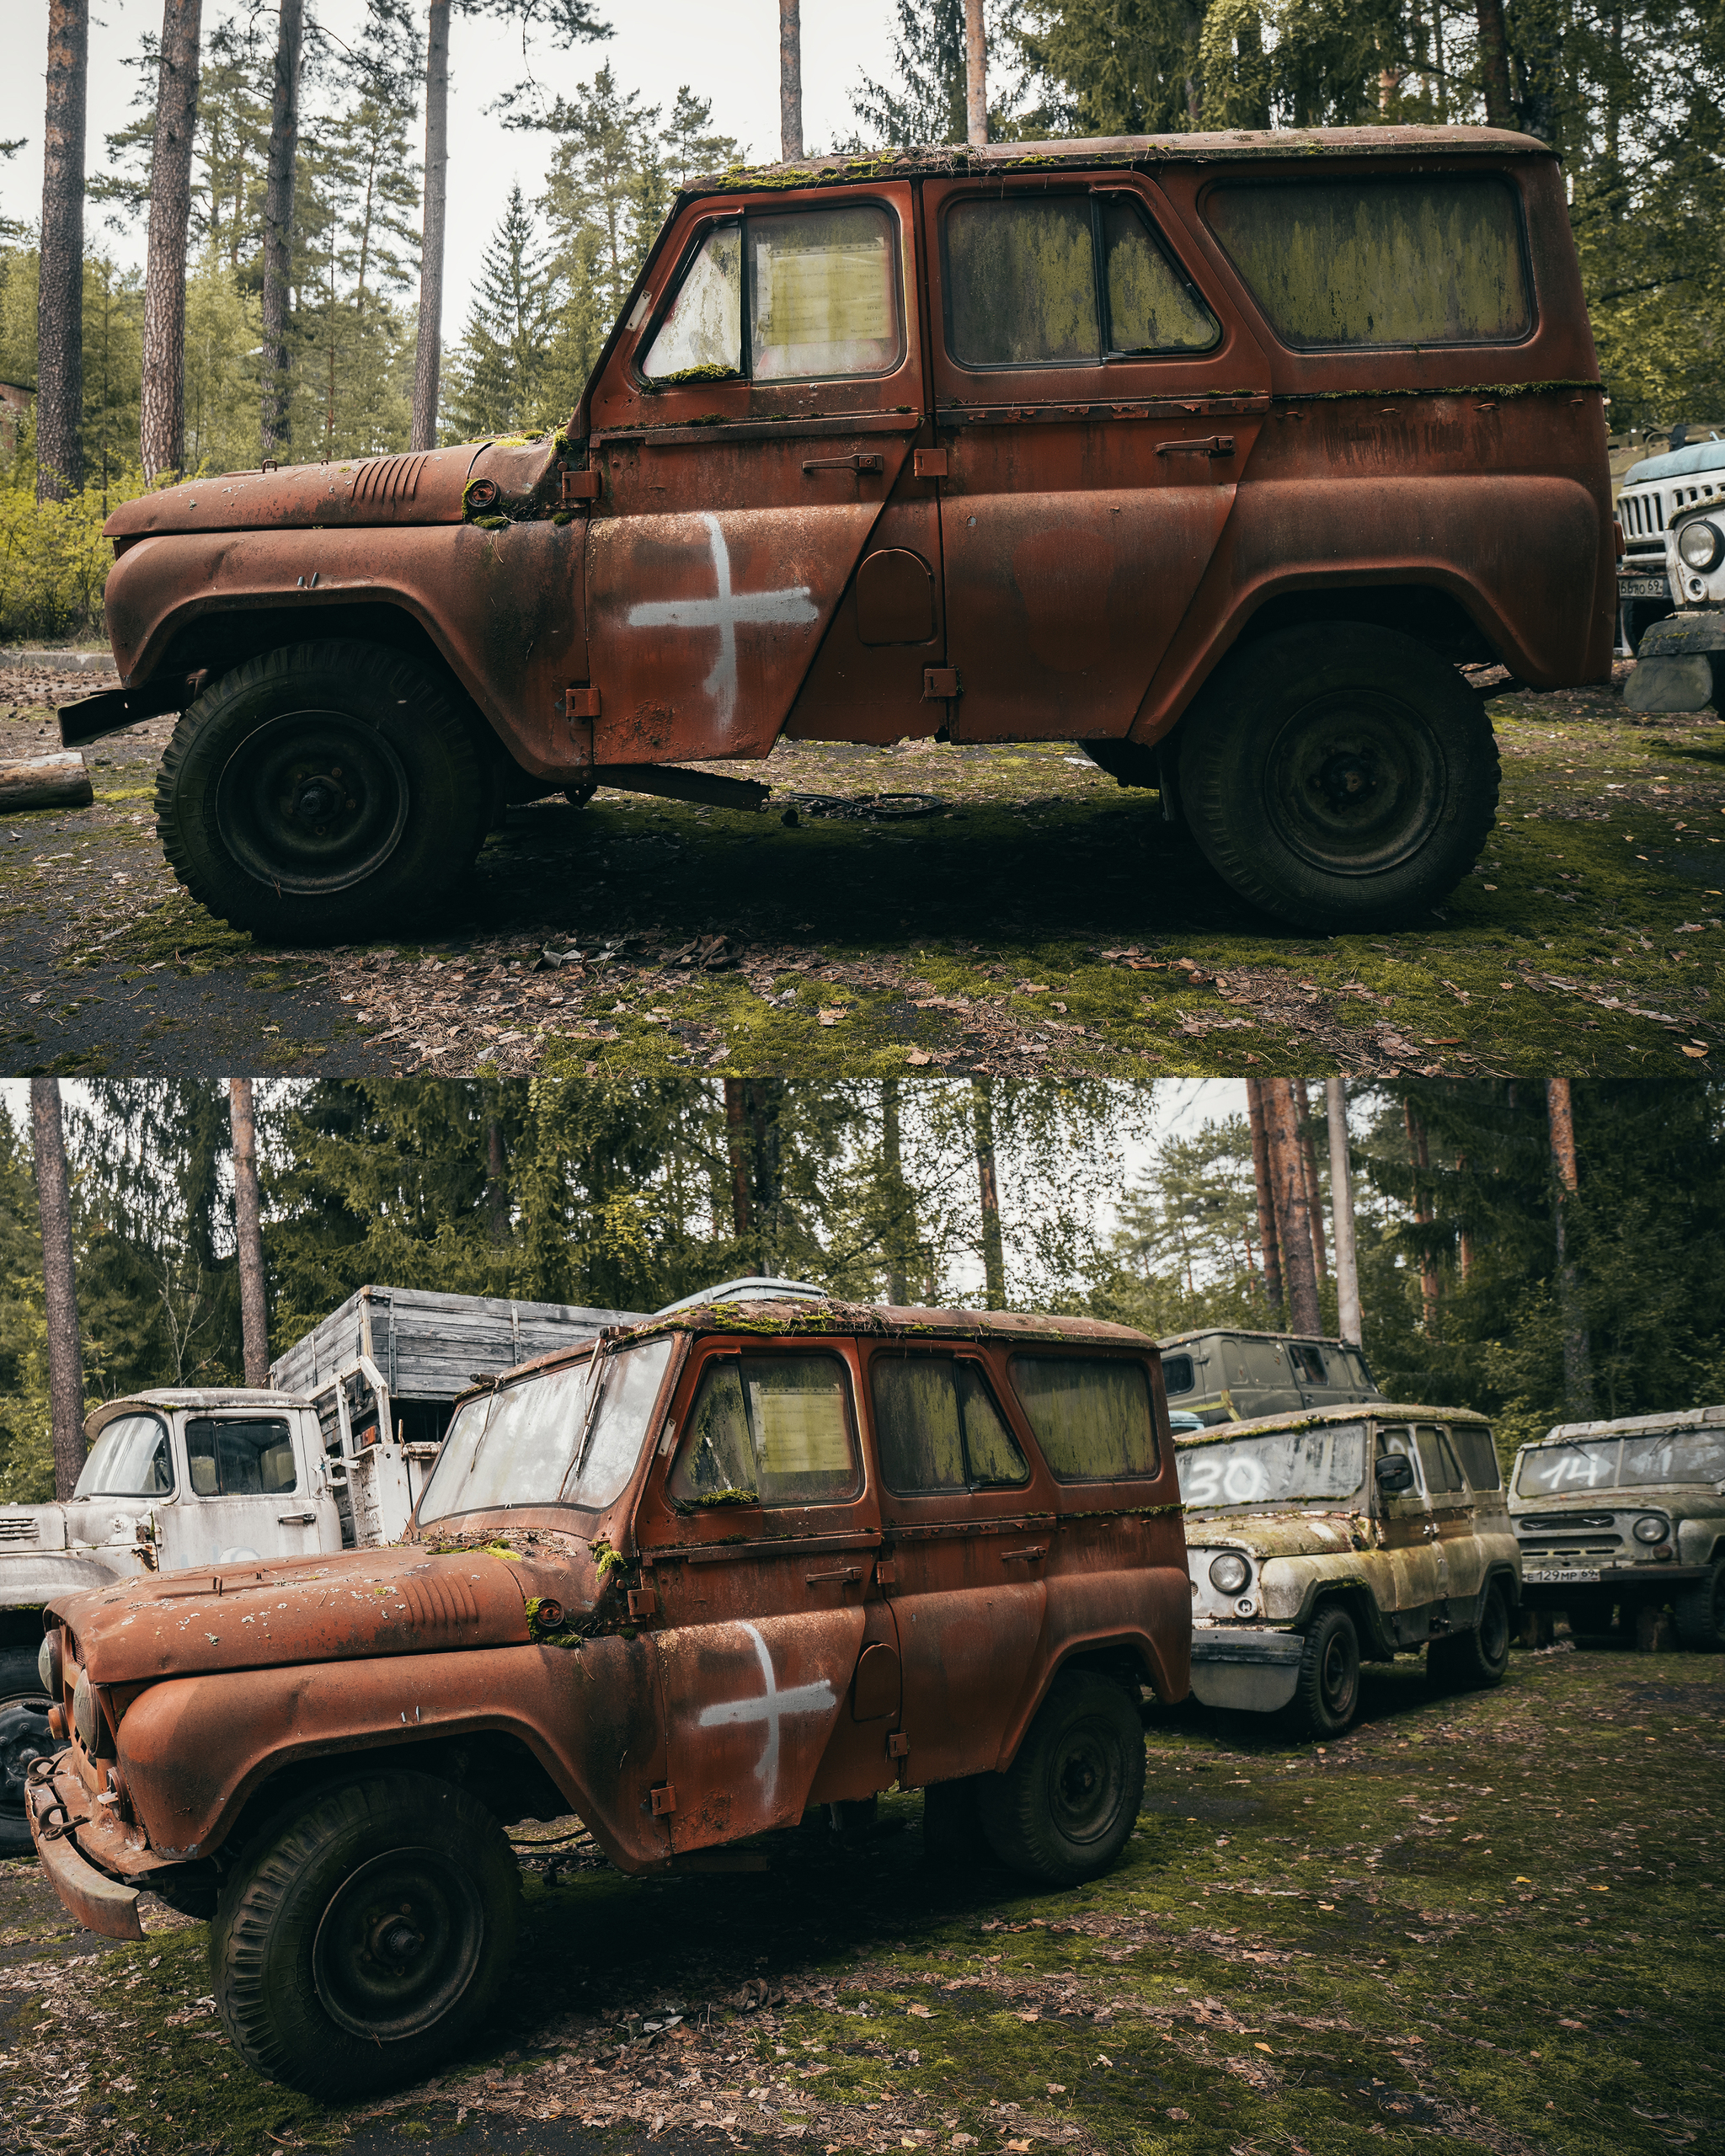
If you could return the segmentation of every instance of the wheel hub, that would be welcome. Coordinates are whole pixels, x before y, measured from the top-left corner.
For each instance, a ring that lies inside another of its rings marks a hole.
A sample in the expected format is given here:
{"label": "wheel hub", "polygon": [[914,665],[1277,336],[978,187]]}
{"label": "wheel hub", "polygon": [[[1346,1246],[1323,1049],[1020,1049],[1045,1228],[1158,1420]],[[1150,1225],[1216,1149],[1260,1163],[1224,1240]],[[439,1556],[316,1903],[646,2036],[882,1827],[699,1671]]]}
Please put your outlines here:
{"label": "wheel hub", "polygon": [[38,1758],[52,1756],[59,1748],[48,1729],[48,1701],[13,1700],[0,1707],[0,1807],[21,1812],[24,1800],[24,1786],[31,1764]]}
{"label": "wheel hub", "polygon": [[484,1935],[483,1909],[475,1885],[441,1850],[414,1849],[388,1853],[360,1866],[332,1895],[319,1922],[312,1954],[313,1977],[320,2002],[335,2023],[368,2042],[402,2040],[430,2027],[451,2010],[467,1989],[478,1963]]}
{"label": "wheel hub", "polygon": [[1339,815],[1375,791],[1379,781],[1370,763],[1359,755],[1343,751],[1328,757],[1307,782],[1309,788],[1320,793],[1332,813]]}
{"label": "wheel hub", "polygon": [[244,870],[279,894],[330,894],[353,888],[381,870],[401,842],[410,805],[407,772],[389,739],[359,712],[308,709],[279,714],[259,724],[235,747],[216,787],[216,819],[222,841]]}
{"label": "wheel hub", "polygon": [[1376,875],[1411,858],[1425,844],[1441,816],[1446,788],[1445,766],[1438,742],[1418,711],[1385,691],[1349,689],[1322,694],[1290,715],[1275,738],[1263,766],[1263,800],[1270,821],[1284,844],[1311,865],[1332,875]]}
{"label": "wheel hub", "polygon": [[1050,1809],[1062,1834],[1070,1841],[1081,1843],[1094,1840],[1107,1832],[1115,1814],[1115,1790],[1110,1772],[1107,1732],[1102,1729],[1081,1727],[1071,1733],[1063,1751],[1053,1766]]}

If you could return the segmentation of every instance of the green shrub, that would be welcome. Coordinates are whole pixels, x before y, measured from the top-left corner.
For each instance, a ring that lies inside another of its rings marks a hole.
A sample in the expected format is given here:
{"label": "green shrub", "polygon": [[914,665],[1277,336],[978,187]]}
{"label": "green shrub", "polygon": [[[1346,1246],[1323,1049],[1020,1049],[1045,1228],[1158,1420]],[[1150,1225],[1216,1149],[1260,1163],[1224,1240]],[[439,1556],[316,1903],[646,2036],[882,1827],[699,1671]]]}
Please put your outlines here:
{"label": "green shrub", "polygon": [[103,486],[91,485],[62,502],[35,501],[34,458],[21,453],[0,482],[0,641],[36,640],[104,634],[103,589],[113,558],[111,543],[102,536],[102,526],[112,508],[145,492],[142,472],[135,468]]}

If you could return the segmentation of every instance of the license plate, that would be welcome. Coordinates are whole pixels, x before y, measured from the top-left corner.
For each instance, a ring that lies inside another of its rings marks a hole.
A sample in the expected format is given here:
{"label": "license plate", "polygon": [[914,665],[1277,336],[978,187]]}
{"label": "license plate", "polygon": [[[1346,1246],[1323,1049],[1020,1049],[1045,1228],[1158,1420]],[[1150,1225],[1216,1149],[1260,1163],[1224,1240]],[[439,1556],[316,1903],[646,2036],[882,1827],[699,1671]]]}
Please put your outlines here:
{"label": "license plate", "polygon": [[1560,1571],[1523,1568],[1523,1583],[1554,1584],[1562,1585],[1598,1582],[1601,1577],[1600,1569],[1597,1566]]}
{"label": "license plate", "polygon": [[1668,580],[1664,576],[1620,576],[1618,581],[1620,599],[1644,599],[1667,600],[1669,596]]}

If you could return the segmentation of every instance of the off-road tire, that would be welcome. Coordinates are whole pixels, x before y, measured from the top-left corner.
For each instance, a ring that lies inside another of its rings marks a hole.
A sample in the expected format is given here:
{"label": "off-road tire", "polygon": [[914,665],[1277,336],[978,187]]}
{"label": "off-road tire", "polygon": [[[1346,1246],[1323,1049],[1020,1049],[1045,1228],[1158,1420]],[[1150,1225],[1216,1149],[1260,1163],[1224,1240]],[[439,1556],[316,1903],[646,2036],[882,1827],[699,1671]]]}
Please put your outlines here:
{"label": "off-road tire", "polygon": [[990,1853],[984,1831],[979,1802],[980,1777],[972,1776],[927,1785],[922,1793],[922,1838],[924,1860],[948,1869],[969,1865]]}
{"label": "off-road tire", "polygon": [[46,1718],[51,1702],[41,1689],[36,1652],[26,1647],[0,1649],[0,1858],[30,1854],[33,1844],[25,1807],[24,1779],[32,1757],[61,1751],[65,1746],[48,1735]]}
{"label": "off-road tire", "polygon": [[222,2024],[236,2049],[259,2073],[327,2100],[413,2079],[449,2060],[495,2000],[514,1953],[521,1908],[517,1862],[495,1818],[465,1790],[427,1775],[397,1773],[334,1787],[276,1816],[223,1886],[211,1935],[211,1983]]}
{"label": "off-road tire", "polygon": [[1222,878],[1247,902],[1305,931],[1346,933],[1424,921],[1473,864],[1494,821],[1500,770],[1482,697],[1452,667],[1414,638],[1372,624],[1331,622],[1279,631],[1231,652],[1211,677],[1179,729],[1182,812],[1199,845]]}
{"label": "off-road tire", "polygon": [[1690,1585],[1676,1596],[1674,1606],[1676,1628],[1682,1646],[1693,1652],[1725,1648],[1725,1562],[1715,1561],[1702,1579]]}
{"label": "off-road tire", "polygon": [[375,923],[409,926],[425,920],[466,876],[485,834],[495,791],[474,716],[430,668],[411,656],[357,640],[285,647],[248,661],[210,685],[178,721],[158,775],[154,802],[161,843],[177,879],[211,914],[261,936],[299,942],[352,934]]}
{"label": "off-road tire", "polygon": [[1124,1848],[1141,1806],[1146,1767],[1145,1737],[1139,1712],[1119,1684],[1089,1671],[1074,1671],[1057,1678],[1006,1774],[978,1777],[978,1809],[986,1843],[1007,1867],[1045,1885],[1075,1885],[1108,1870]]}
{"label": "off-road tire", "polygon": [[1340,1737],[1351,1724],[1358,1710],[1360,1689],[1360,1654],[1358,1634],[1353,1618],[1344,1608],[1333,1603],[1319,1609],[1305,1638],[1305,1648],[1296,1681],[1292,1711],[1298,1723],[1313,1737]]}
{"label": "off-road tire", "polygon": [[1487,1689],[1502,1682],[1509,1667],[1511,1632],[1509,1609],[1502,1586],[1494,1582],[1486,1590],[1477,1627],[1434,1641],[1427,1652],[1428,1680],[1446,1689]]}

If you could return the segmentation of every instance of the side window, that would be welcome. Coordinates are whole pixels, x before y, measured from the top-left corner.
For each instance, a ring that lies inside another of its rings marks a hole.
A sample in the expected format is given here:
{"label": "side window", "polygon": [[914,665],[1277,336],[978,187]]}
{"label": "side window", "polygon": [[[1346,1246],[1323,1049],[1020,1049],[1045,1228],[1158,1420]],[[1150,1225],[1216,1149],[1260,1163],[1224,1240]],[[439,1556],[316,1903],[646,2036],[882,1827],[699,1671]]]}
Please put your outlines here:
{"label": "side window", "polygon": [[1090,1481],[1154,1476],[1158,1464],[1146,1374],[1141,1364],[1124,1358],[1015,1355],[1011,1365],[1013,1383],[1049,1469],[1061,1481]]}
{"label": "side window", "polygon": [[[1406,1427],[1381,1428],[1376,1435],[1375,1454],[1380,1458],[1392,1454],[1417,1459],[1411,1432]],[[1422,1494],[1417,1484],[1414,1489],[1397,1494],[1402,1502],[1419,1497]],[[1392,1497],[1391,1502],[1396,1502],[1397,1497]]]}
{"label": "side window", "polygon": [[1099,364],[1105,356],[1137,357],[1210,349],[1220,340],[1220,326],[1160,244],[1138,203],[1128,195],[1114,194],[959,201],[944,221],[949,348],[959,364],[974,368]]}
{"label": "side window", "polygon": [[186,1428],[188,1467],[193,1490],[200,1497],[285,1494],[296,1489],[296,1469],[287,1422],[279,1418],[232,1419],[189,1419]]}
{"label": "side window", "polygon": [[1450,1428],[1449,1438],[1471,1486],[1477,1492],[1493,1492],[1502,1488],[1500,1467],[1490,1429],[1480,1425],[1455,1425]]}
{"label": "side window", "polygon": [[860,1466],[850,1417],[848,1379],[843,1364],[830,1355],[715,1358],[705,1373],[669,1481],[670,1496],[680,1508],[704,1508],[757,1503],[769,1507],[839,1502],[854,1497],[861,1488]]}
{"label": "side window", "polygon": [[1188,1353],[1164,1357],[1162,1361],[1165,1390],[1171,1397],[1192,1391],[1196,1385],[1194,1359]]}
{"label": "side window", "polygon": [[1415,1437],[1425,1485],[1429,1494],[1435,1495],[1459,1492],[1464,1487],[1462,1477],[1439,1428],[1422,1424],[1415,1427]]}
{"label": "side window", "polygon": [[1327,1371],[1324,1356],[1320,1350],[1306,1343],[1290,1342],[1288,1350],[1297,1379],[1305,1383],[1323,1385],[1330,1382]]}
{"label": "side window", "polygon": [[881,374],[896,366],[903,351],[893,219],[877,205],[851,205],[722,225],[708,231],[640,364],[647,380],[666,387],[693,381],[751,377],[758,382]]}
{"label": "side window", "polygon": [[1019,1486],[1028,1479],[1028,1465],[998,1412],[980,1370],[966,1359],[937,1355],[877,1356],[871,1366],[871,1388],[884,1481],[895,1494],[912,1495],[952,1490]]}

